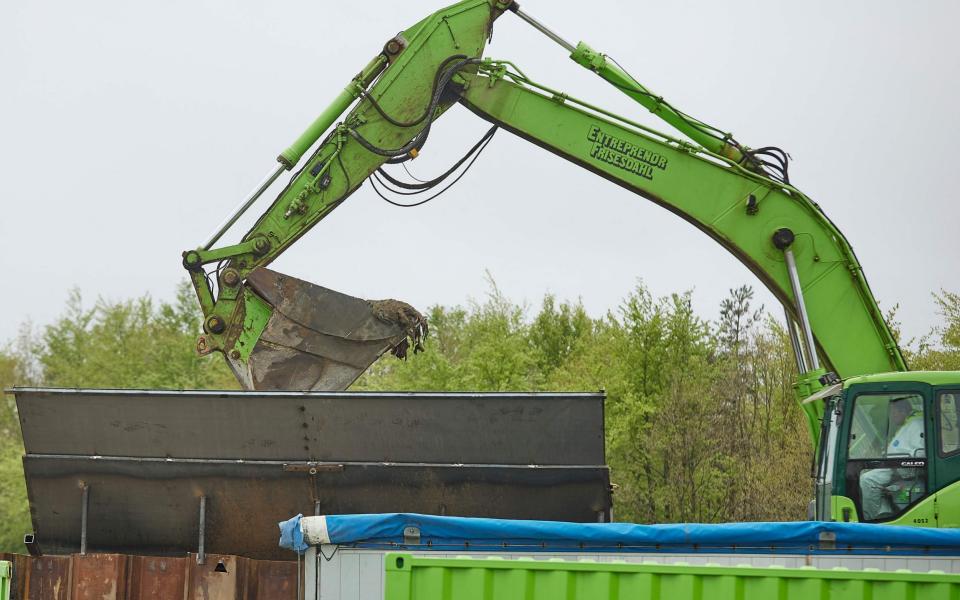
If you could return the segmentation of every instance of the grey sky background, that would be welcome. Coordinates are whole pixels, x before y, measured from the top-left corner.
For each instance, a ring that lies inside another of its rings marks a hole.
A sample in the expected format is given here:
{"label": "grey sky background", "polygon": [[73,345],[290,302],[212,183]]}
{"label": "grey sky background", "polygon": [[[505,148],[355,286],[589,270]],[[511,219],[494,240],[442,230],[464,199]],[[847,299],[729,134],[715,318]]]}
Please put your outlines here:
{"label": "grey sky background", "polygon": [[[24,319],[42,325],[58,316],[71,288],[79,287],[88,302],[149,294],[168,300],[183,277],[179,252],[198,245],[273,164],[273,160],[393,35],[444,4],[442,0],[339,2],[289,0],[285,2],[92,0],[0,2],[0,171],[3,183],[0,199],[0,342],[13,336]],[[792,154],[791,180],[819,203],[849,238],[884,309],[898,302],[907,335],[921,335],[937,320],[930,292],[942,288],[960,292],[960,178],[955,147],[960,131],[955,99],[960,95],[960,3],[951,0],[911,2],[878,1],[572,2],[524,0],[523,8],[572,41],[583,40],[616,58],[646,85],[687,112],[731,132],[749,146],[778,145]],[[274,264],[276,269],[356,296],[402,298],[423,309],[433,304],[461,304],[486,294],[485,268],[508,297],[536,306],[545,292],[582,301],[593,315],[615,308],[640,278],[658,295],[693,288],[696,309],[711,318],[730,287],[759,283],[742,265],[693,227],[656,206],[502,131],[468,175],[448,193],[420,209],[391,208],[365,186]],[[512,59],[534,79],[661,129],[667,128],[626,97],[568,59],[564,51],[510,14],[499,19],[487,56]],[[489,125],[458,107],[438,122],[424,154],[411,168],[418,175],[436,174],[472,145]],[[779,316],[779,305],[764,289],[757,298]],[[256,207],[233,235],[239,238],[257,212]]]}

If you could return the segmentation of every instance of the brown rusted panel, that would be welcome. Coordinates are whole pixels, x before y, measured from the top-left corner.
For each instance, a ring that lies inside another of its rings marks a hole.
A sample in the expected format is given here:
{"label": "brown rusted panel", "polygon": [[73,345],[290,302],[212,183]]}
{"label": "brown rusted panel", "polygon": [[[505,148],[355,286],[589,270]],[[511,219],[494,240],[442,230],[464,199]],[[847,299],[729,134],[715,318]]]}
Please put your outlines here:
{"label": "brown rusted panel", "polygon": [[70,600],[127,600],[127,564],[130,557],[118,554],[89,554],[71,556],[72,563],[71,592]]}
{"label": "brown rusted panel", "polygon": [[0,554],[0,559],[14,562],[14,587],[11,600],[295,600],[297,587],[297,563],[284,561],[258,561],[231,555],[208,554],[203,565],[198,565],[194,554],[183,557],[157,557],[111,554],[30,557],[25,555]]}
{"label": "brown rusted panel", "polygon": [[184,596],[185,600],[247,600],[247,578],[249,571],[249,559],[230,555],[207,554],[203,564],[197,564],[196,555],[190,554],[186,560],[186,574],[187,580]]}
{"label": "brown rusted panel", "polygon": [[23,597],[29,600],[68,600],[70,596],[70,582],[71,560],[70,556],[42,556],[29,559]]}
{"label": "brown rusted panel", "polygon": [[297,590],[297,563],[281,561],[251,561],[251,575],[249,579],[252,591],[247,600],[296,600]]}
{"label": "brown rusted panel", "polygon": [[130,560],[129,579],[129,600],[178,600],[183,598],[186,575],[186,558],[131,556]]}

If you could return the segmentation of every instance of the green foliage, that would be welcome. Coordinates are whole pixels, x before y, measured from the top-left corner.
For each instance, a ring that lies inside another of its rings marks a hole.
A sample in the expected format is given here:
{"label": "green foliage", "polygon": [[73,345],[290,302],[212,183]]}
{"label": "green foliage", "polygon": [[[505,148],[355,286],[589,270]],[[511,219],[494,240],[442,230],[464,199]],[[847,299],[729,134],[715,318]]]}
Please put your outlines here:
{"label": "green foliage", "polygon": [[[794,375],[788,339],[775,322],[751,307],[752,289],[741,287],[722,305],[720,321],[716,325],[694,314],[690,292],[657,299],[640,283],[616,312],[592,319],[579,303],[560,302],[546,295],[537,313],[528,318],[524,308],[506,300],[493,284],[486,302],[451,309],[436,307],[430,312],[432,336],[427,353],[403,363],[387,358],[380,361],[356,384],[359,389],[444,390],[605,390],[608,397],[606,408],[607,457],[617,487],[616,497],[618,519],[650,522],[801,518],[810,492],[808,479],[809,441],[791,387]],[[774,464],[766,457],[783,457]]]}
{"label": "green foliage", "polygon": [[[934,293],[933,297],[938,309],[938,313],[943,320],[941,325],[933,328],[929,333],[918,340],[910,340],[905,343],[897,338],[905,352],[911,370],[960,370],[960,294],[941,289],[941,293]],[[887,315],[888,323],[898,330],[900,325],[896,320],[896,306]]]}
{"label": "green foliage", "polygon": [[184,284],[179,288],[175,303],[156,303],[148,296],[130,300],[112,302],[101,299],[91,308],[85,308],[79,292],[72,292],[62,317],[45,328],[36,344],[35,355],[42,370],[44,385],[63,387],[112,388],[157,388],[178,389],[201,388],[236,388],[237,384],[219,356],[198,357],[194,351],[196,336],[201,329],[198,314],[188,286]]}
{"label": "green foliage", "polygon": [[[22,550],[22,535],[30,530],[30,518],[21,460],[23,449],[13,396],[0,393],[0,517],[0,552],[14,552]],[[0,390],[7,389],[18,383],[29,383],[25,363],[14,347],[0,351]]]}

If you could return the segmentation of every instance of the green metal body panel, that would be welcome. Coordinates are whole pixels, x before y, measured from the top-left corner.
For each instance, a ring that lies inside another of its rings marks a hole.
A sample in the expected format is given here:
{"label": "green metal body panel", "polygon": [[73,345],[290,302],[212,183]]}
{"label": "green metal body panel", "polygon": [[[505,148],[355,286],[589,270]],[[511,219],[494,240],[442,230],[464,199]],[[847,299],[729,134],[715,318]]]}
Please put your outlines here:
{"label": "green metal body panel", "polygon": [[956,481],[936,491],[934,499],[936,512],[939,526],[944,527],[960,527],[960,481]]}
{"label": "green metal body panel", "polygon": [[846,390],[861,384],[886,384],[904,382],[916,382],[932,386],[943,386],[956,388],[960,382],[960,371],[907,371],[909,372],[882,373],[863,375],[847,378],[844,382],[844,389]]}
{"label": "green metal body panel", "polygon": [[12,564],[7,561],[0,561],[0,600],[10,600],[11,587],[12,583]]}
{"label": "green metal body panel", "polygon": [[936,494],[931,494],[911,507],[904,513],[900,516],[889,521],[885,521],[884,524],[893,525],[927,527],[957,527],[960,523],[955,522],[952,524],[948,523],[944,523],[938,518],[937,507],[937,499]]}
{"label": "green metal body panel", "polygon": [[854,501],[846,496],[835,495],[831,497],[831,514],[834,521],[849,522],[859,522],[859,515]]}
{"label": "green metal body panel", "polygon": [[819,599],[842,600],[954,600],[960,596],[960,574],[928,573],[834,570],[739,567],[713,565],[600,563],[553,560],[542,561],[526,560],[415,557],[407,554],[388,554],[385,560],[385,600],[581,600],[627,599],[648,600],[814,600]]}

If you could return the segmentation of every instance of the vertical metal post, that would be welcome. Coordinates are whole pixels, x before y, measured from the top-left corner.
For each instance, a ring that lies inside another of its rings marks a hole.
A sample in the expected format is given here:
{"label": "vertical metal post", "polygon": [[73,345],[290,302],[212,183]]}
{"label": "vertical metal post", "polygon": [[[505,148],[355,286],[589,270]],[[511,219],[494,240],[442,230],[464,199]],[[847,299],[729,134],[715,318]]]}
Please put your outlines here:
{"label": "vertical metal post", "polygon": [[82,483],[81,486],[82,491],[81,504],[81,528],[80,551],[80,555],[86,555],[87,551],[88,512],[89,506],[89,485]]}
{"label": "vertical metal post", "polygon": [[797,329],[796,324],[791,315],[789,310],[784,306],[784,311],[786,322],[786,326],[788,331],[791,344],[795,357],[798,373],[802,374],[807,372],[803,349],[801,346],[799,338],[797,334]]}
{"label": "vertical metal post", "polygon": [[806,347],[810,370],[816,370],[820,369],[819,359],[818,359],[811,327],[805,305],[795,259],[791,249],[788,247],[783,250],[785,257],[791,285],[797,305],[797,311],[801,319],[800,323]]}
{"label": "vertical metal post", "polygon": [[204,564],[205,560],[205,522],[206,500],[206,495],[200,496],[199,519],[198,546],[197,559],[197,564]]}
{"label": "vertical metal post", "polygon": [[318,499],[314,504],[314,516],[320,516],[321,512],[321,503]]}

